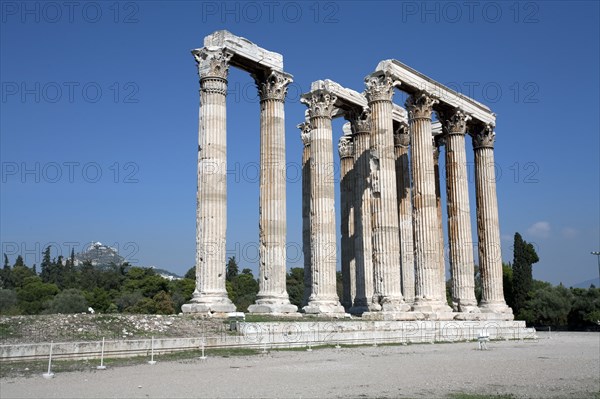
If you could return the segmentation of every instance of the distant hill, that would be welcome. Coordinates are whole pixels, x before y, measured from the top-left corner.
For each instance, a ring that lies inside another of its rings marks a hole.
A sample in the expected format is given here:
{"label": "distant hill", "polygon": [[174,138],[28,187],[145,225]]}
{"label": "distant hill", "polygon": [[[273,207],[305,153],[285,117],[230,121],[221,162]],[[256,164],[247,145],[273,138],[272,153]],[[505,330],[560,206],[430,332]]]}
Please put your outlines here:
{"label": "distant hill", "polygon": [[157,274],[166,279],[171,280],[178,280],[183,278],[183,277],[164,269],[157,268],[154,266],[150,266],[149,268],[154,270]]}
{"label": "distant hill", "polygon": [[573,285],[574,288],[589,288],[592,283],[596,288],[599,288],[600,286],[600,278],[596,278],[594,279],[590,279]]}
{"label": "distant hill", "polygon": [[[75,254],[75,265],[79,265],[87,261],[91,262],[92,266],[103,267],[110,266],[111,264],[122,265],[125,261],[125,259],[119,255],[117,249],[103,244],[99,242],[94,242],[81,253]],[[183,277],[164,269],[158,268],[154,266],[149,266],[145,268],[153,269],[157,274],[166,279],[171,280],[175,280],[182,279]]]}
{"label": "distant hill", "polygon": [[95,266],[107,266],[111,264],[121,265],[125,262],[124,258],[120,256],[115,248],[105,245],[99,242],[94,242],[81,253],[75,254],[75,266],[87,261],[88,261]]}

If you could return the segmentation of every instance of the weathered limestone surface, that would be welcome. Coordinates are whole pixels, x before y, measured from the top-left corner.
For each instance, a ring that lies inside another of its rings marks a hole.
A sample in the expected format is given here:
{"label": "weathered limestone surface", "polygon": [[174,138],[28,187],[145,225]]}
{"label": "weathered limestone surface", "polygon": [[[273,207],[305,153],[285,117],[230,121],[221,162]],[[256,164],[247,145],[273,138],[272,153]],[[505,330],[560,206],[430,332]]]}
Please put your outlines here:
{"label": "weathered limestone surface", "polygon": [[393,80],[385,74],[372,74],[365,79],[366,87],[366,94],[372,114],[371,159],[371,178],[373,223],[372,227],[373,247],[374,289],[373,302],[381,307],[382,312],[403,312],[409,310],[410,306],[405,303],[401,293],[400,270],[400,251],[396,186],[392,112]]}
{"label": "weathered limestone surface", "polygon": [[346,114],[346,118],[350,121],[353,134],[354,160],[354,229],[355,235],[354,239],[356,282],[356,294],[350,313],[357,314],[377,309],[379,305],[373,303],[373,270],[372,247],[372,218],[371,203],[372,193],[369,181],[370,173],[370,153],[371,117],[369,109],[355,110]]}
{"label": "weathered limestone surface", "polygon": [[414,94],[420,92],[426,92],[436,97],[440,103],[446,104],[452,108],[460,108],[471,115],[475,119],[485,124],[490,123],[495,124],[495,116],[488,107],[467,96],[466,96],[451,89],[415,70],[397,60],[383,60],[377,65],[376,70],[388,73],[393,78],[402,82],[402,90],[410,94]]}
{"label": "weathered limestone surface", "polygon": [[220,30],[204,38],[204,47],[209,48],[217,47],[225,49],[232,55],[231,60],[231,65],[249,72],[254,72],[258,70],[264,70],[283,71],[283,58],[281,54],[269,51],[261,48],[247,39],[242,37],[236,36],[225,30]]}
{"label": "weathered limestone surface", "polygon": [[248,311],[252,313],[291,313],[297,311],[297,307],[289,302],[288,294],[286,290],[286,180],[284,103],[288,85],[292,81],[291,76],[282,72],[273,71],[266,74],[254,74],[260,97],[260,179],[259,188],[260,192],[259,205],[259,290],[255,304],[249,306]]}
{"label": "weathered limestone surface", "polygon": [[503,295],[502,264],[496,186],[495,168],[493,148],[495,137],[493,125],[476,126],[472,135],[475,154],[475,173],[479,261],[482,284],[482,297],[480,303],[480,309],[484,312],[503,313],[512,315],[512,309],[507,306]]}
{"label": "weathered limestone surface", "polygon": [[349,123],[344,125],[345,132],[341,137],[338,144],[338,148],[340,159],[340,191],[341,213],[341,265],[343,288],[342,304],[346,310],[351,309],[356,293],[356,284],[354,250],[354,194],[353,190],[354,184],[354,154],[353,143]]}
{"label": "weathered limestone surface", "polygon": [[410,138],[408,125],[404,122],[394,134],[394,142],[396,162],[396,175],[397,187],[398,209],[399,230],[401,253],[401,286],[404,299],[406,303],[412,304],[414,300],[415,288],[413,231],[412,215],[411,188],[409,158],[409,152]]}
{"label": "weathered limestone surface", "polygon": [[310,227],[310,189],[311,185],[310,174],[310,140],[312,128],[308,120],[296,126],[301,130],[301,139],[303,143],[302,164],[302,232],[303,248],[304,270],[304,290],[303,305],[307,305],[312,291],[311,262]]}
{"label": "weathered limestone surface", "polygon": [[432,147],[431,114],[433,105],[437,103],[436,99],[424,92],[418,92],[409,97],[406,104],[409,114],[410,131],[412,135],[411,148],[411,170],[413,178],[413,214],[415,258],[415,300],[413,306],[414,310],[424,312],[447,312],[452,310],[445,304],[445,298],[440,295],[439,285],[440,279],[439,230],[437,212],[435,187],[434,160],[432,153]]}
{"label": "weathered limestone surface", "polygon": [[452,296],[453,310],[458,312],[475,313],[479,312],[474,290],[474,265],[468,184],[467,163],[465,145],[466,124],[472,118],[458,108],[450,112],[444,113],[438,112],[439,119],[443,121],[446,135],[445,139],[447,202],[450,261],[452,273]]}
{"label": "weathered limestone surface", "polygon": [[223,313],[235,311],[235,307],[228,297],[225,287],[227,200],[226,174],[227,170],[226,145],[226,103],[228,64],[232,54],[221,48],[204,49],[192,51],[199,68],[201,105],[200,109],[199,132],[198,163],[196,261],[196,287],[191,302],[182,306],[182,312]]}
{"label": "weathered limestone surface", "polygon": [[302,309],[308,314],[345,314],[344,309],[341,305],[336,291],[336,268],[337,258],[334,197],[334,169],[331,119],[336,97],[326,90],[317,90],[303,96],[302,100],[308,107],[311,129],[310,158],[311,194],[310,217],[311,255],[311,293],[308,304]]}

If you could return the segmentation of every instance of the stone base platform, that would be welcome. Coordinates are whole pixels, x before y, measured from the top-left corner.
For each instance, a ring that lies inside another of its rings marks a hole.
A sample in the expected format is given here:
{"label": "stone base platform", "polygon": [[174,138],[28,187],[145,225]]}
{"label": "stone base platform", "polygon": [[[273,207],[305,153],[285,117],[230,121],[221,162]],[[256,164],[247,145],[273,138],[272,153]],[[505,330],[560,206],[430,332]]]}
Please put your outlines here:
{"label": "stone base platform", "polygon": [[284,315],[296,315],[298,307],[289,303],[286,304],[259,303],[248,306],[248,312],[252,314],[260,314],[277,316]]}
{"label": "stone base platform", "polygon": [[197,299],[193,298],[191,302],[182,305],[182,313],[189,313],[200,314],[218,317],[223,314],[226,318],[226,313],[235,312],[236,308],[226,295],[220,296],[214,296],[204,296]]}
{"label": "stone base platform", "polygon": [[377,312],[366,312],[362,314],[361,319],[366,320],[395,321],[413,321],[417,320],[430,321],[449,321],[453,320],[468,321],[486,321],[495,320],[510,321],[514,319],[513,313],[475,313],[453,312],[417,312],[413,311],[407,312],[391,312],[379,311]]}
{"label": "stone base platform", "polygon": [[481,335],[488,336],[490,340],[537,339],[535,329],[526,328],[525,321],[489,320],[424,320],[402,321],[375,321],[342,319],[331,321],[309,321],[262,322],[256,323],[246,322],[240,323],[239,328],[240,336],[230,338],[236,340],[239,344],[250,343],[260,343],[261,347],[297,347],[333,344],[348,345],[381,344],[399,344],[474,341]]}
{"label": "stone base platform", "polygon": [[316,300],[312,301],[309,301],[308,305],[304,306],[303,310],[306,315],[323,315],[323,317],[345,317],[348,315],[343,307],[339,302],[335,301],[321,301]]}

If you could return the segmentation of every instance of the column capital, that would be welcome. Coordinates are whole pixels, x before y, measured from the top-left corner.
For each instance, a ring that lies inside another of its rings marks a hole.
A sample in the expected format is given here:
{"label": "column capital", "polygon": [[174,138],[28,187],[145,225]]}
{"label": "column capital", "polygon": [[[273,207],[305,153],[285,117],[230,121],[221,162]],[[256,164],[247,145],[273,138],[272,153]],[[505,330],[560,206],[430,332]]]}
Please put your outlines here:
{"label": "column capital", "polygon": [[201,80],[205,78],[216,78],[227,79],[229,66],[229,61],[233,54],[224,48],[219,47],[213,48],[203,47],[203,48],[192,50],[192,53],[197,63],[199,76]]}
{"label": "column capital", "polygon": [[347,135],[344,135],[340,137],[338,144],[338,149],[340,158],[353,157],[354,155],[354,146],[353,142],[352,137]]}
{"label": "column capital", "polygon": [[433,106],[439,102],[435,96],[424,91],[418,91],[407,98],[405,105],[408,111],[409,115],[409,119],[431,119],[432,112],[433,110]]}
{"label": "column capital", "polygon": [[263,74],[252,74],[258,89],[259,96],[261,101],[270,100],[284,101],[287,94],[287,87],[293,80],[290,74],[283,72],[271,70]]}
{"label": "column capital", "polygon": [[486,124],[475,128],[473,132],[471,133],[473,146],[474,149],[483,148],[489,148],[493,149],[494,147],[495,138],[494,125],[490,124]]}
{"label": "column capital", "polygon": [[352,132],[355,135],[361,133],[370,133],[372,124],[371,121],[371,112],[369,108],[366,107],[361,110],[358,109],[346,112],[344,116],[346,120],[350,121]]}
{"label": "column capital", "polygon": [[400,85],[400,81],[394,81],[390,75],[386,73],[375,73],[367,76],[365,79],[366,88],[365,93],[369,104],[378,101],[391,101],[394,93],[394,87]]}
{"label": "column capital", "polygon": [[409,127],[407,123],[401,122],[399,127],[394,133],[394,147],[400,147],[407,148],[410,144],[410,140]]}
{"label": "column capital", "polygon": [[337,97],[332,93],[326,90],[319,89],[306,94],[302,96],[300,101],[304,104],[308,106],[308,112],[309,118],[326,118],[331,119]]}
{"label": "column capital", "polygon": [[301,139],[305,147],[309,145],[310,145],[310,139],[311,137],[312,125],[307,121],[299,124],[297,126],[301,131]]}
{"label": "column capital", "polygon": [[467,128],[467,122],[472,119],[471,115],[465,112],[461,108],[456,108],[450,111],[437,111],[439,121],[442,123],[442,127],[445,134],[458,134],[465,135]]}

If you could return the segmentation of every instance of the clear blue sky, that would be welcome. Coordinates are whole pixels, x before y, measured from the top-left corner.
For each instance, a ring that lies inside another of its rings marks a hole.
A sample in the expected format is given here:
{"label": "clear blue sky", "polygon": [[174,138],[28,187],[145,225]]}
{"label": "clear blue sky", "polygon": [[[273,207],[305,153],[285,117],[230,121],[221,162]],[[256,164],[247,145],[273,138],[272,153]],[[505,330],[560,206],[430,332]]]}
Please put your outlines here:
{"label": "clear blue sky", "polygon": [[[307,92],[311,81],[328,78],[361,92],[364,88],[363,78],[383,59],[394,58],[490,106],[497,115],[497,145],[498,194],[504,261],[512,261],[512,237],[517,231],[535,245],[541,260],[534,268],[534,278],[569,285],[598,277],[597,262],[589,251],[600,250],[599,177],[599,10],[597,2],[465,2],[338,2],[101,2],[37,2],[1,1],[1,150],[2,174],[0,223],[2,248],[13,259],[22,252],[28,264],[39,263],[41,250],[49,243],[65,255],[73,245],[77,251],[92,240],[116,246],[128,260],[139,265],[155,265],[181,274],[194,264],[198,103],[198,76],[190,49],[202,46],[204,36],[223,28],[284,56],[285,70],[295,76],[286,107],[287,160],[290,165],[288,188],[288,266],[301,266],[301,183],[298,177],[302,146],[296,125],[303,120],[305,106],[298,102],[299,92]],[[256,269],[258,222],[259,107],[252,80],[246,73],[231,69],[228,102],[229,185],[228,256],[236,255],[241,266]],[[334,141],[341,135],[341,119],[334,121]],[[402,94],[396,93],[395,102],[403,104]],[[470,142],[466,149],[472,161]]]}

